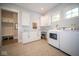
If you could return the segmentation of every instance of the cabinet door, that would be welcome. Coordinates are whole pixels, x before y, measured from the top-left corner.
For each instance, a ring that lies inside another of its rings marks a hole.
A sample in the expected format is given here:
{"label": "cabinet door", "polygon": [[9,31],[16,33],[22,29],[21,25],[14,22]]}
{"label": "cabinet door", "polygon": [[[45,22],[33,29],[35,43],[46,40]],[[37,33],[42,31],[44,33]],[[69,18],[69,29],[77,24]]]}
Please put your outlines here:
{"label": "cabinet door", "polygon": [[41,19],[41,26],[47,26],[47,23],[46,25],[47,21],[45,16],[42,16]]}
{"label": "cabinet door", "polygon": [[37,32],[35,32],[37,31],[33,32],[34,36],[34,40],[37,40]]}
{"label": "cabinet door", "polygon": [[22,39],[23,43],[28,43],[29,41],[29,33],[27,32],[23,32],[22,35]]}
{"label": "cabinet door", "polygon": [[31,31],[30,34],[30,40],[32,41],[39,40],[40,39],[40,35],[39,35],[38,31]]}
{"label": "cabinet door", "polygon": [[41,18],[41,26],[47,26],[51,25],[51,17],[50,17],[47,15],[43,16]]}
{"label": "cabinet door", "polygon": [[36,40],[36,33],[33,31],[31,31],[30,34],[30,41],[32,41]]}
{"label": "cabinet door", "polygon": [[30,17],[29,13],[28,13],[24,11],[22,13],[22,25],[24,25],[28,26],[30,23]]}
{"label": "cabinet door", "polygon": [[29,27],[25,26],[23,26],[22,29],[22,39],[23,43],[27,43],[29,40]]}

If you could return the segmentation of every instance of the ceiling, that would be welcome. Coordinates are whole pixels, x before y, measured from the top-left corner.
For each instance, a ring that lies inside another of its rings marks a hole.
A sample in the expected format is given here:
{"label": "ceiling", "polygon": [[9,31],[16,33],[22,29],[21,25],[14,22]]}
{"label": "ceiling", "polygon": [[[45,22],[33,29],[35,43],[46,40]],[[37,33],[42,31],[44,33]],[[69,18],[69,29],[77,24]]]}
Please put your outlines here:
{"label": "ceiling", "polygon": [[53,8],[57,5],[59,4],[57,3],[16,3],[16,5],[18,5],[24,8],[37,12],[43,14],[45,13],[52,8]]}

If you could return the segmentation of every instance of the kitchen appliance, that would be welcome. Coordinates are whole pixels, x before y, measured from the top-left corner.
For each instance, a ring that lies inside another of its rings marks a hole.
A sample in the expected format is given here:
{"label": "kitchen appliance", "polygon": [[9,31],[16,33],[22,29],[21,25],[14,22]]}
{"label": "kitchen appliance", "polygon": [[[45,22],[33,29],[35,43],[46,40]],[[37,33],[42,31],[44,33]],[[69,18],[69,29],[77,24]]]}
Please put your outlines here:
{"label": "kitchen appliance", "polygon": [[61,35],[60,38],[60,49],[70,55],[75,56],[79,56],[79,31],[61,31],[60,34]]}
{"label": "kitchen appliance", "polygon": [[41,39],[47,39],[47,33],[45,32],[41,32]]}
{"label": "kitchen appliance", "polygon": [[50,34],[49,37],[54,40],[57,40],[57,34],[53,33],[48,33]]}
{"label": "kitchen appliance", "polygon": [[50,31],[49,30],[47,34],[48,42],[48,43],[52,45],[57,48],[59,48],[59,31],[51,30]]}

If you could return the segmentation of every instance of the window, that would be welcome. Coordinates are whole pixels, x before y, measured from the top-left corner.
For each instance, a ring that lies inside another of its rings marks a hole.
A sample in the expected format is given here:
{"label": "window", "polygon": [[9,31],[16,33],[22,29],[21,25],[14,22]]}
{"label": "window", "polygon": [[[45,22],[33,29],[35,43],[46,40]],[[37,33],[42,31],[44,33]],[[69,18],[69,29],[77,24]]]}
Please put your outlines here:
{"label": "window", "polygon": [[76,9],[72,9],[72,17],[78,16],[78,8],[74,8]]}
{"label": "window", "polygon": [[70,18],[71,16],[71,10],[66,13],[66,18]]}
{"label": "window", "polygon": [[59,21],[60,15],[58,13],[56,16],[52,16],[52,22]]}
{"label": "window", "polygon": [[78,8],[75,8],[66,12],[66,18],[70,18],[73,17],[78,16]]}

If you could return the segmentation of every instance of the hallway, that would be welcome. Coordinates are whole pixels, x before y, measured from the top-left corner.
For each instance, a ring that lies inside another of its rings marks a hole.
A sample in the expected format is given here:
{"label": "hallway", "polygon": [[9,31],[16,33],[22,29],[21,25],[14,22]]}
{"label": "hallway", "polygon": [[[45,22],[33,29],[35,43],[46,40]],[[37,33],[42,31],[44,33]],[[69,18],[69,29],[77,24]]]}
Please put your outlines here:
{"label": "hallway", "polygon": [[39,40],[37,41],[25,44],[13,43],[15,44],[6,45],[2,47],[2,51],[7,51],[7,53],[10,57],[10,55],[15,56],[68,56],[62,52],[61,51],[56,49],[56,48],[51,47],[47,42],[46,40]]}

